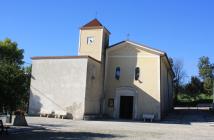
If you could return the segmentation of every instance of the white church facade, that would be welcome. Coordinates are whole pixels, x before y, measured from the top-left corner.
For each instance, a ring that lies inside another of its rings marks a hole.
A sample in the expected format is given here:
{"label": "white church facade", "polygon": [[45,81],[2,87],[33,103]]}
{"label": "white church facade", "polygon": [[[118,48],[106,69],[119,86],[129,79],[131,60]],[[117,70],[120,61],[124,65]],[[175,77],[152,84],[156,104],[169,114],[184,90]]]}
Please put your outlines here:
{"label": "white church facade", "polygon": [[78,56],[40,56],[32,57],[32,68],[31,89],[29,104],[29,114],[33,115],[48,114],[53,113],[61,115],[72,114],[73,119],[83,119],[91,116],[115,118],[116,119],[142,119],[142,114],[154,114],[156,120],[159,120],[167,114],[172,109],[173,103],[173,79],[174,75],[166,53],[162,51],[137,43],[130,41],[123,41],[113,45],[109,46],[109,37],[110,33],[96,18],[82,27],[80,32]]}

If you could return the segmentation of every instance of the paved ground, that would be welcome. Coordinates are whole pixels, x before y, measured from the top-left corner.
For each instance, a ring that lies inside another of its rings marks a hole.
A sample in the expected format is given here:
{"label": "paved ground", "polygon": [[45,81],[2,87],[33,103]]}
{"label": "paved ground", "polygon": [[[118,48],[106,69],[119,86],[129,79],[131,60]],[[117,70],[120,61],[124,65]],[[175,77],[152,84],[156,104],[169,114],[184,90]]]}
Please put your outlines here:
{"label": "paved ground", "polygon": [[117,121],[79,121],[65,120],[50,118],[30,117],[26,117],[30,127],[21,127],[11,128],[9,136],[0,136],[0,140],[80,140],[84,139],[89,140],[110,139],[115,140],[120,139],[129,140],[127,139],[144,140],[214,140],[214,113],[210,112],[206,110],[199,110],[193,109],[187,110],[183,108],[181,109],[177,108],[174,112],[170,114],[167,118],[160,122],[150,123],[137,122]]}

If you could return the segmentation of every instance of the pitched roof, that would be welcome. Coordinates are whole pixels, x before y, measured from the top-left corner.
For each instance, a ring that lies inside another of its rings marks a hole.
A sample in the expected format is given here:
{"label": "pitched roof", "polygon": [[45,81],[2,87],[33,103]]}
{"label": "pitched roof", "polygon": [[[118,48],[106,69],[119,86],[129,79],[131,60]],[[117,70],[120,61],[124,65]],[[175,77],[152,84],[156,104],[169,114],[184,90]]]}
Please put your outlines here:
{"label": "pitched roof", "polygon": [[84,27],[92,27],[103,26],[96,18],[94,19],[88,23],[83,26]]}
{"label": "pitched roof", "polygon": [[109,33],[107,34],[112,34],[107,30],[109,29],[105,28],[106,27],[102,25],[99,20],[95,18],[96,19],[94,19],[86,24],[79,29],[104,29]]}

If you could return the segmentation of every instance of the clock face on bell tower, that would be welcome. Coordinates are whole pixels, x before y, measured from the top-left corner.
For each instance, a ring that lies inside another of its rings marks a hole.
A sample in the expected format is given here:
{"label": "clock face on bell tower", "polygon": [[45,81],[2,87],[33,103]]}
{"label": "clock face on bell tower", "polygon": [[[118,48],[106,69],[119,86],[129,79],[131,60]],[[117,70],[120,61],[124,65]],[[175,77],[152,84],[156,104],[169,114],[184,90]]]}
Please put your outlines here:
{"label": "clock face on bell tower", "polygon": [[94,41],[94,37],[90,37],[92,36],[88,37],[87,38],[87,43],[88,45],[92,45]]}
{"label": "clock face on bell tower", "polygon": [[103,52],[105,52],[105,48],[108,47],[109,37],[110,32],[96,19],[93,20],[87,24],[83,26],[80,30],[79,47],[78,55],[87,55],[92,57],[100,61],[102,61],[103,56]]}

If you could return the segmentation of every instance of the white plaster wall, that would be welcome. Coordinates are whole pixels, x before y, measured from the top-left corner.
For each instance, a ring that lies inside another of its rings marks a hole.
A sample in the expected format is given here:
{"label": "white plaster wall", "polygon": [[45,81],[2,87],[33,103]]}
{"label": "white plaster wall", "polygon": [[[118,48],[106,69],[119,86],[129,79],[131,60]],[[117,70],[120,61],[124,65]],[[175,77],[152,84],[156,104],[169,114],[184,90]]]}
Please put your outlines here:
{"label": "white plaster wall", "polygon": [[85,104],[84,102],[85,98],[86,83],[87,65],[88,58],[83,58],[79,59],[44,59],[32,60],[32,69],[31,90],[29,108],[29,113],[33,115],[37,115],[40,113],[51,113],[52,111],[56,112],[60,112],[62,113],[67,112],[72,113],[74,119],[83,119],[84,110]]}
{"label": "white plaster wall", "polygon": [[100,110],[102,93],[102,76],[101,63],[98,62],[91,59],[88,59],[88,63],[87,80],[86,92],[85,99],[85,114],[88,115],[96,115],[100,114]]}

